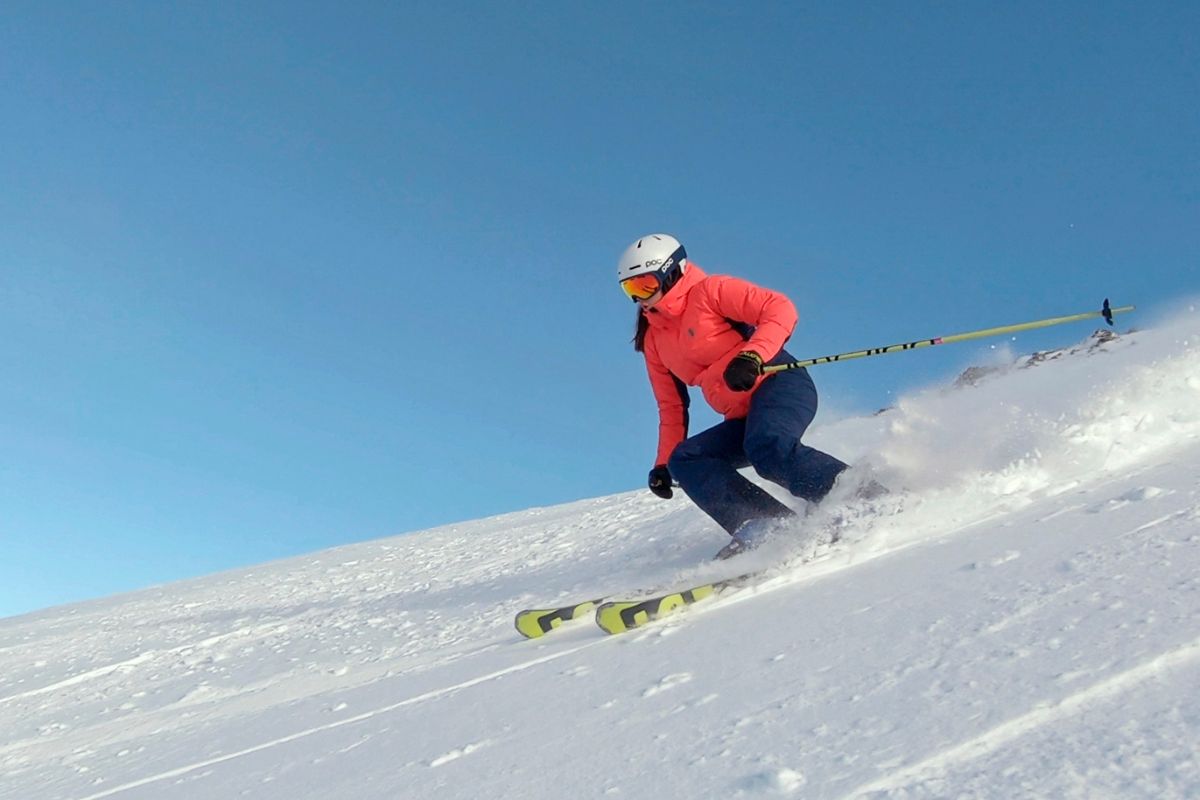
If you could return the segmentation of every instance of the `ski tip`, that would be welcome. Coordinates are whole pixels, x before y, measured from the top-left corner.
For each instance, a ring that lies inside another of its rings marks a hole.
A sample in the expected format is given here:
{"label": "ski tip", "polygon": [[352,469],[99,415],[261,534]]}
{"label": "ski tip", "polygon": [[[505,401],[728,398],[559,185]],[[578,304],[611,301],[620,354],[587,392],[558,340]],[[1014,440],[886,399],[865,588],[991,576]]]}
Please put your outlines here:
{"label": "ski tip", "polygon": [[515,628],[523,637],[531,639],[542,637],[545,633],[538,624],[537,617],[526,610],[517,614],[514,621]]}
{"label": "ski tip", "polygon": [[596,624],[606,633],[612,635],[625,632],[636,626],[649,621],[649,616],[644,609],[636,620],[623,613],[628,610],[645,604],[638,602],[607,602],[597,606],[595,618]]}
{"label": "ski tip", "polygon": [[539,638],[556,629],[565,623],[577,619],[591,611],[598,601],[586,601],[575,605],[554,609],[532,609],[519,612],[516,616],[514,622],[517,631],[526,638]]}

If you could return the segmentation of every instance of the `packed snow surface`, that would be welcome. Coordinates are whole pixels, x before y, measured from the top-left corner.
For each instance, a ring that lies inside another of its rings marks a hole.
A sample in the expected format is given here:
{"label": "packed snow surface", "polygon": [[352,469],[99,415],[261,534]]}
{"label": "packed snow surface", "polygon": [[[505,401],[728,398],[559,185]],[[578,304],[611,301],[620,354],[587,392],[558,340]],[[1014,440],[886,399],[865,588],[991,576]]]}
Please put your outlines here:
{"label": "packed snow surface", "polygon": [[[518,798],[1122,798],[1200,798],[1200,315],[1190,313],[1162,326],[1012,365],[967,387],[930,389],[872,418],[846,420],[815,429],[812,439],[894,490],[872,510],[851,506],[836,545],[821,544],[834,507],[827,502],[781,540],[730,562],[710,561],[725,536],[682,497],[662,502],[644,490],[476,521],[0,621],[0,797],[6,800],[232,798],[351,800]],[[610,637],[583,619],[536,640],[521,639],[511,624],[517,610],[645,589],[681,587],[780,559],[760,583],[626,635]]]}

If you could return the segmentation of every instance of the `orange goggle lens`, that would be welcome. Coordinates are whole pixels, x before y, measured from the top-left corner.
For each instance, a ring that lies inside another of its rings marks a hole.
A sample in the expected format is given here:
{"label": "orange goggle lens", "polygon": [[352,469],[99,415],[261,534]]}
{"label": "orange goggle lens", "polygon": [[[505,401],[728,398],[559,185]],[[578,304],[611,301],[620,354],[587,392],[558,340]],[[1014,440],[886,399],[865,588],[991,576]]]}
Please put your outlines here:
{"label": "orange goggle lens", "polygon": [[658,291],[661,285],[660,277],[655,273],[647,273],[626,279],[620,282],[621,287],[630,298],[635,301],[648,299]]}

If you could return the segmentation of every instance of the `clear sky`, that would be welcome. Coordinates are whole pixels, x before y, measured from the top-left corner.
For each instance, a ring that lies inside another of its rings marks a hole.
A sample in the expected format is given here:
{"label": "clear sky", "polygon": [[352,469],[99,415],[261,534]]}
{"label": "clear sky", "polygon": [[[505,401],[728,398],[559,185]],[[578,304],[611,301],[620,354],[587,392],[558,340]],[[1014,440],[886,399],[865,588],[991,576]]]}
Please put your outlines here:
{"label": "clear sky", "polygon": [[[462,519],[639,488],[653,460],[657,420],[640,359],[630,349],[634,308],[615,286],[615,258],[636,236],[660,230],[678,235],[697,264],[788,292],[802,313],[789,350],[803,358],[1096,308],[1104,297],[1141,307],[1124,325],[1146,324],[1200,289],[1200,4],[1192,3],[259,3],[16,3],[0,8],[0,616]],[[887,405],[897,392],[944,379],[991,352],[984,342],[815,368],[826,420]],[[1016,352],[1077,342],[1092,329],[1082,324],[999,341]]]}

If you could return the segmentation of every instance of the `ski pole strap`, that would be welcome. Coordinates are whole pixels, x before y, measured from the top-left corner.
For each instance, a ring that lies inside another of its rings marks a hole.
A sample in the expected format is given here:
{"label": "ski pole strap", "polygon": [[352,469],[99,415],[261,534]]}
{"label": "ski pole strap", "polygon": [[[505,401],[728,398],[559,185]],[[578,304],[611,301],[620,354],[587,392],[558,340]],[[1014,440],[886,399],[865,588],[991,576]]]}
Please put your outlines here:
{"label": "ski pole strap", "polygon": [[1105,299],[1101,310],[973,331],[968,332],[901,343],[810,359],[762,367],[762,373],[767,374],[835,362],[886,354],[1019,332],[1101,317],[1109,326],[1113,325],[1113,315],[1133,311],[1136,306],[1130,305],[1114,308],[1110,306],[1109,300]]}

